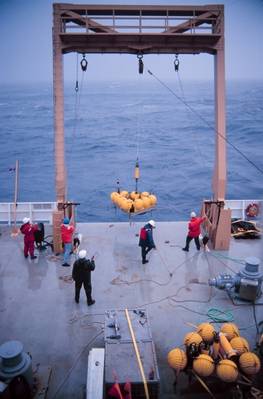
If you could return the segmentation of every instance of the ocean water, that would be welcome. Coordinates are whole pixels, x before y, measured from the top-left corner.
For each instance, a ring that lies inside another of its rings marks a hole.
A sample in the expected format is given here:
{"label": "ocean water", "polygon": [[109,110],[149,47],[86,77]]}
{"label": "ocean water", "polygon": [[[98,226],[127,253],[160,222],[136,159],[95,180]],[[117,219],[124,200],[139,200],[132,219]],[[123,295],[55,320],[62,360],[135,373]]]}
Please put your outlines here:
{"label": "ocean water", "polygon": [[[139,158],[141,177],[139,183],[139,191],[151,191],[158,196],[158,207],[152,214],[140,216],[136,220],[145,220],[150,217],[161,221],[174,220],[187,220],[191,210],[198,211],[203,200],[212,198],[212,181],[215,147],[213,82],[165,82],[175,95],[157,81],[139,81],[133,82],[84,82],[77,95],[73,84],[65,86],[65,125],[66,159],[68,182],[68,199],[78,202],[77,217],[81,222],[127,221],[127,215],[112,206],[109,195],[116,189],[116,180],[120,180],[120,188],[131,191],[136,187],[133,177],[136,158]],[[39,84],[34,86],[14,86],[2,85],[0,93],[0,202],[12,202],[14,197],[14,172],[8,170],[15,165],[16,158],[20,163],[19,188],[19,201],[55,201],[53,109],[52,85]],[[226,99],[227,139],[260,168],[263,169],[263,82],[227,82]],[[263,199],[263,174],[241,156],[231,145],[227,144],[227,199]],[[183,99],[194,111],[190,110],[177,96]]]}

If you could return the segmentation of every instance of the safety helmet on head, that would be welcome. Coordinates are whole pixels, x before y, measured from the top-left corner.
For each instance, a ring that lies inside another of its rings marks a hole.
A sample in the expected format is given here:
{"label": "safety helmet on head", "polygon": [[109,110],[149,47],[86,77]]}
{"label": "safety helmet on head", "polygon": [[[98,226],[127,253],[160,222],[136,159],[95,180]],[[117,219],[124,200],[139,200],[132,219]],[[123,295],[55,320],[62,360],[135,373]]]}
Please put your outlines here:
{"label": "safety helmet on head", "polygon": [[86,250],[82,250],[80,251],[79,252],[79,257],[80,259],[84,259],[86,257],[87,253],[87,251]]}
{"label": "safety helmet on head", "polygon": [[24,218],[23,219],[23,224],[29,223],[30,222],[30,218],[26,217]]}
{"label": "safety helmet on head", "polygon": [[196,217],[196,213],[193,211],[192,211],[190,216],[192,217],[190,218]]}
{"label": "safety helmet on head", "polygon": [[69,224],[69,218],[66,217],[65,219],[64,217],[63,224]]}
{"label": "safety helmet on head", "polygon": [[156,226],[156,224],[154,220],[151,220],[147,223],[150,224],[154,229]]}

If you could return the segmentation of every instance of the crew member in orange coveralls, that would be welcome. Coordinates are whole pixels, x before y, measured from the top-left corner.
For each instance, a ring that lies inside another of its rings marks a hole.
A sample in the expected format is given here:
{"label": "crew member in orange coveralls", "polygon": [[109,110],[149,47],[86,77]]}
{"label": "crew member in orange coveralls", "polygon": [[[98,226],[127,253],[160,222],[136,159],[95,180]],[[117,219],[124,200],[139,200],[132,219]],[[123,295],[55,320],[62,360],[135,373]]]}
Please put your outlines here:
{"label": "crew member in orange coveralls", "polygon": [[20,230],[24,236],[24,257],[28,259],[28,252],[30,255],[31,259],[35,259],[38,257],[34,255],[34,244],[35,238],[34,234],[38,229],[38,224],[34,225],[30,223],[30,219],[26,217],[23,220],[23,224],[20,229]]}
{"label": "crew member in orange coveralls", "polygon": [[199,252],[200,248],[200,244],[199,240],[200,230],[200,225],[206,220],[206,216],[204,217],[197,217],[195,212],[191,212],[191,219],[188,225],[188,234],[186,238],[186,244],[184,248],[181,249],[184,251],[189,251],[189,245],[192,239],[196,240],[195,241],[196,247]]}

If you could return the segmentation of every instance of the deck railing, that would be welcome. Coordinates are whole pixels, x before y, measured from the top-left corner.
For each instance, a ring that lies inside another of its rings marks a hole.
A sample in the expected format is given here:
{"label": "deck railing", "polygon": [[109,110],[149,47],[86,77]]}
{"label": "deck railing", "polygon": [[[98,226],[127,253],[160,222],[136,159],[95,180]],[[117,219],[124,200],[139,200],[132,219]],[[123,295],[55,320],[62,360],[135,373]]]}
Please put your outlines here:
{"label": "deck railing", "polygon": [[[44,222],[52,225],[52,214],[54,210],[57,210],[57,202],[18,202],[16,208],[16,222],[21,223],[24,217],[30,217],[31,220],[35,222]],[[246,220],[261,220],[262,222],[263,216],[262,212],[263,208],[263,199],[258,200],[258,199],[244,200],[225,200],[225,208],[230,208],[232,211],[232,218],[236,218]],[[0,203],[0,223],[10,225],[14,223],[15,217],[15,207],[14,203]],[[248,217],[246,210],[250,204],[257,204],[259,213],[256,217]]]}
{"label": "deck railing", "polygon": [[57,209],[57,202],[19,202],[15,208],[14,203],[0,203],[0,223],[9,225],[13,224],[15,219],[18,224],[21,223],[24,217],[29,217],[32,221],[37,222],[44,222],[52,225],[52,215],[53,211]]}

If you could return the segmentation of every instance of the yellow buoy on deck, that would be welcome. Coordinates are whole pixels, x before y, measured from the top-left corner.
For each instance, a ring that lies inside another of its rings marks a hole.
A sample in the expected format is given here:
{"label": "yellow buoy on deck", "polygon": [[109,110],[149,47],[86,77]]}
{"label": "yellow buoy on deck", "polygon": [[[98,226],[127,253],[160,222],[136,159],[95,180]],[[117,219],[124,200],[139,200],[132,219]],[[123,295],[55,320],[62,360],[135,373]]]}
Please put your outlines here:
{"label": "yellow buoy on deck", "polygon": [[187,346],[189,346],[194,343],[194,344],[198,345],[202,342],[202,338],[198,333],[194,332],[189,332],[191,333],[187,333],[184,338],[184,344]]}
{"label": "yellow buoy on deck", "polygon": [[182,349],[178,348],[175,348],[169,352],[167,358],[169,366],[177,371],[181,371],[182,370],[186,367],[187,363],[187,358],[186,354]]}
{"label": "yellow buoy on deck", "polygon": [[209,323],[201,323],[197,328],[197,333],[201,336],[204,341],[205,342],[209,343],[213,341],[215,333],[215,330],[213,326]]}
{"label": "yellow buoy on deck", "polygon": [[234,337],[230,342],[231,345],[234,350],[236,350],[237,354],[240,355],[243,353],[248,352],[249,352],[249,345],[246,339],[242,337]]}
{"label": "yellow buoy on deck", "polygon": [[249,375],[253,375],[257,373],[260,369],[261,365],[260,364],[260,360],[258,356],[255,353],[251,352],[242,353],[239,359],[239,364],[241,369],[245,374]]}
{"label": "yellow buoy on deck", "polygon": [[220,332],[224,333],[229,341],[233,338],[239,336],[240,336],[239,330],[237,326],[233,323],[224,323],[221,327]]}
{"label": "yellow buoy on deck", "polygon": [[222,359],[218,364],[216,370],[217,375],[222,381],[227,382],[233,382],[237,380],[238,376],[238,369],[236,364],[232,361],[227,359]]}
{"label": "yellow buoy on deck", "polygon": [[213,372],[215,368],[215,365],[213,359],[208,355],[204,354],[200,354],[193,362],[193,368],[194,370],[199,376],[206,377],[210,376]]}

